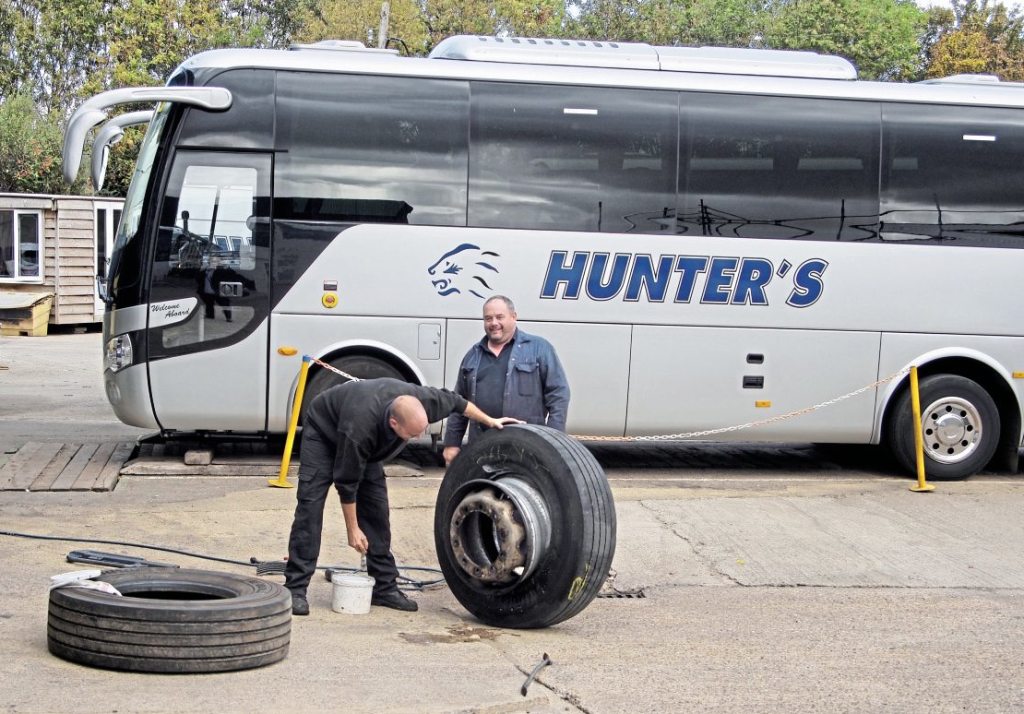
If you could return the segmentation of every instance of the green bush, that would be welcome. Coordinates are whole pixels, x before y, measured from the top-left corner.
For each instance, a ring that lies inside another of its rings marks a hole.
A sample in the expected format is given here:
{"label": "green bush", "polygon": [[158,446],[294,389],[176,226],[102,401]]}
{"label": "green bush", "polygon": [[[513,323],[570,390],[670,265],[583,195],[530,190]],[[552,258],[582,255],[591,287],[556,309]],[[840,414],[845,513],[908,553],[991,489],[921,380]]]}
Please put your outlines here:
{"label": "green bush", "polygon": [[72,187],[67,185],[62,178],[61,169],[62,128],[58,122],[39,113],[29,92],[23,92],[4,99],[0,105],[0,192],[57,194],[82,192],[84,185],[81,180]]}

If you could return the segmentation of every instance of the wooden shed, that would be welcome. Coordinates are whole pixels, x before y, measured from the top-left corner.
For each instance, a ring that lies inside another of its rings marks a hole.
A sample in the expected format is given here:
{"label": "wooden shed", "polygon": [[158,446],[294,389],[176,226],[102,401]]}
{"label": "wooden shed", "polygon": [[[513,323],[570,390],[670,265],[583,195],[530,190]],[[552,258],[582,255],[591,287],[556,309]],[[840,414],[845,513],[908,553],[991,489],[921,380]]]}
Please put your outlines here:
{"label": "wooden shed", "polygon": [[0,193],[0,297],[22,302],[31,301],[40,306],[46,296],[51,296],[48,325],[84,325],[102,321],[104,307],[98,296],[96,280],[98,275],[105,276],[124,200],[102,197]]}

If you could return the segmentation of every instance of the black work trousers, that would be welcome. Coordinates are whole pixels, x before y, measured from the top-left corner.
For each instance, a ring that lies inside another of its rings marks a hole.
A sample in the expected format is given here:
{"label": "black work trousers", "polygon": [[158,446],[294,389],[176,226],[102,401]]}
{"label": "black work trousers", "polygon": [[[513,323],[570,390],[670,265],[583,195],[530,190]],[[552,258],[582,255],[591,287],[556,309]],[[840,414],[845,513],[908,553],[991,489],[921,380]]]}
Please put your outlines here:
{"label": "black work trousers", "polygon": [[[297,504],[289,540],[288,559],[285,570],[285,586],[295,594],[304,595],[315,571],[321,545],[324,513],[327,496],[333,483],[332,468],[336,449],[313,429],[304,429],[301,448]],[[366,562],[368,574],[375,579],[374,594],[383,594],[396,590],[398,571],[391,549],[391,537],[388,495],[382,463],[368,463],[357,492],[356,501],[357,522],[369,542]]]}

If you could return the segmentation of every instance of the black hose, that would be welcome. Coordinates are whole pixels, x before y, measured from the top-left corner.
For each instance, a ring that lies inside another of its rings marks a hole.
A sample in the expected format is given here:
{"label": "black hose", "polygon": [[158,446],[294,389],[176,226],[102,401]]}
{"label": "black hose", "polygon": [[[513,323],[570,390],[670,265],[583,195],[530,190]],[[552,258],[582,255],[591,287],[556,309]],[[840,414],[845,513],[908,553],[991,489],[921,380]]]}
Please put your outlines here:
{"label": "black hose", "polygon": [[[276,572],[283,572],[283,561],[259,561],[254,557],[247,562],[198,553],[164,546],[113,540],[23,533],[14,531],[0,531],[0,536],[5,536],[43,540],[112,545],[153,550],[224,563],[257,568],[257,574]],[[443,577],[432,580],[417,580],[399,575],[399,581],[417,589],[423,589],[444,582]],[[421,566],[399,566],[399,570],[432,572],[440,574],[440,569]],[[346,566],[316,566],[320,570],[339,570],[356,572],[360,569]],[[280,568],[268,567],[280,563]]]}

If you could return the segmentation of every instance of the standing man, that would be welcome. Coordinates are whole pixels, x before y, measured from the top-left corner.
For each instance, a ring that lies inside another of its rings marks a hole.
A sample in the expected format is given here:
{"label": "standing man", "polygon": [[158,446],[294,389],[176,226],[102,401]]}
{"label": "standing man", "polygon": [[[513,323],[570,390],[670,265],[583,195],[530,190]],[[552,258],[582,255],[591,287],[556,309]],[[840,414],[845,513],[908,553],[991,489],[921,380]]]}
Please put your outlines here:
{"label": "standing man", "polygon": [[397,589],[398,572],[391,548],[388,495],[382,463],[399,452],[408,440],[422,433],[428,425],[456,412],[493,429],[518,420],[507,418],[493,419],[464,398],[451,391],[415,385],[389,378],[347,382],[324,391],[310,403],[303,427],[296,509],[289,539],[289,555],[285,571],[285,585],[292,593],[293,615],[308,615],[307,586],[314,572],[320,551],[325,503],[332,482],[339,492],[349,546],[366,556],[367,573],[375,579],[371,604],[414,612],[418,605]]}
{"label": "standing man", "polygon": [[[543,424],[565,432],[570,392],[565,372],[552,345],[546,339],[517,330],[517,314],[513,303],[508,297],[497,295],[488,299],[483,306],[485,337],[471,347],[460,365],[455,391],[479,406],[487,413],[500,413],[534,424]],[[443,454],[446,464],[450,464],[459,452],[469,422],[463,416],[456,414],[449,418],[445,429]],[[468,430],[470,441],[482,432],[481,426],[471,425]]]}

